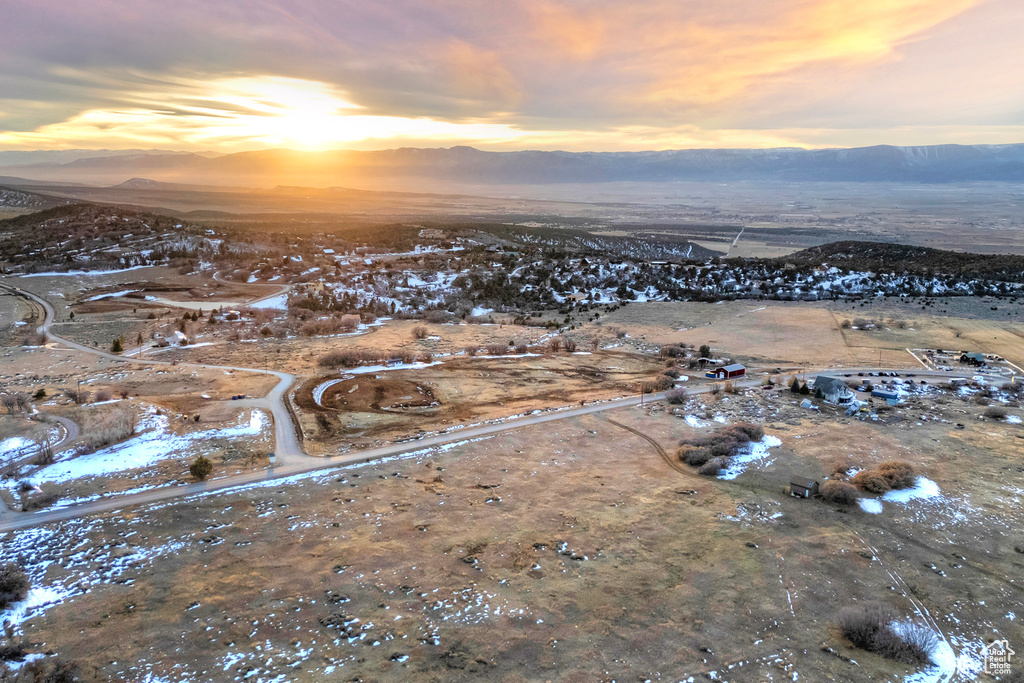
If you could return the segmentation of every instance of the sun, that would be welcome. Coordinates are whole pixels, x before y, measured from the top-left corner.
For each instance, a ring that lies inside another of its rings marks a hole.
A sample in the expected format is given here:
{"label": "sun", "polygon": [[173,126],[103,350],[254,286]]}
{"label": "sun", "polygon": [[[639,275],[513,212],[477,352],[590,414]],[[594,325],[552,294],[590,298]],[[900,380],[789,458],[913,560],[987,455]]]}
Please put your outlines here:
{"label": "sun", "polygon": [[347,123],[353,112],[362,108],[344,99],[344,95],[319,82],[277,77],[249,77],[223,81],[213,84],[209,97],[212,101],[212,108],[226,110],[226,120],[210,126],[207,132],[215,136],[221,135],[259,140],[272,144],[286,144],[307,149],[322,149],[334,143],[351,139],[353,133]]}

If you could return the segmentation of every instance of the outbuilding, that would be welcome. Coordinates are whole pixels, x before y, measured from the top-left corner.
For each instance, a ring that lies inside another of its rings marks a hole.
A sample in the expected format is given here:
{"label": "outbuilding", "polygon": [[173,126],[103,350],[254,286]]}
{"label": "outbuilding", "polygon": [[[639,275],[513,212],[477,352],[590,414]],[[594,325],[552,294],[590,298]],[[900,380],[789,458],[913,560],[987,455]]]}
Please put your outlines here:
{"label": "outbuilding", "polygon": [[804,498],[810,498],[818,495],[819,491],[819,483],[815,480],[803,477],[791,476],[790,491],[791,495]]}
{"label": "outbuilding", "polygon": [[716,379],[730,379],[739,378],[745,376],[746,370],[742,364],[730,364],[715,369],[706,373],[706,377]]}
{"label": "outbuilding", "polygon": [[879,388],[872,389],[871,396],[875,398],[879,398],[885,400],[888,404],[893,405],[899,404],[900,396],[898,392],[894,390]]}
{"label": "outbuilding", "polygon": [[974,352],[964,353],[960,356],[959,361],[962,364],[972,365],[977,367],[984,366],[986,362],[984,355],[982,353]]}

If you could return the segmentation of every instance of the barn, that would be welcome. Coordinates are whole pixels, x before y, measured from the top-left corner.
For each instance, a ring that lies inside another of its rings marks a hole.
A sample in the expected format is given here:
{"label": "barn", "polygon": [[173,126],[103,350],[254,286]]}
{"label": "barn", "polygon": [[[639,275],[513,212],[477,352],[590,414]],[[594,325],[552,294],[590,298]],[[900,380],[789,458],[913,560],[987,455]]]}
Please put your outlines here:
{"label": "barn", "polygon": [[731,379],[744,377],[746,372],[745,366],[738,364],[730,364],[707,372],[705,377],[715,379]]}

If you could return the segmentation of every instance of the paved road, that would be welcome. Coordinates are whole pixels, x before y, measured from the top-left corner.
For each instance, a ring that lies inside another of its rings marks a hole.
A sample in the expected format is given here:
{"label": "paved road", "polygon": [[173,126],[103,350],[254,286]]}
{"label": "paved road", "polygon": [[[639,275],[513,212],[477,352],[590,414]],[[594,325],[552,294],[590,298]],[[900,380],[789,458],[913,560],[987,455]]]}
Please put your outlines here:
{"label": "paved road", "polygon": [[[294,376],[287,373],[259,368],[251,368],[195,363],[178,363],[177,367],[236,371],[272,375],[278,378],[279,382],[264,398],[248,400],[248,406],[262,408],[271,412],[274,418],[275,436],[275,453],[282,464],[311,458],[302,451],[295,427],[285,403],[287,390],[294,381]],[[173,365],[170,361],[130,358],[110,353],[57,336],[49,329],[55,317],[54,309],[49,302],[35,294],[5,283],[0,283],[0,289],[19,296],[24,296],[41,305],[45,313],[44,323],[37,328],[38,333],[43,334],[50,340],[82,352],[102,357],[115,362],[147,365],[168,366]],[[312,459],[318,463],[320,459]]]}
{"label": "paved road", "polygon": [[[639,396],[621,399],[577,408],[560,410],[468,428],[452,430],[445,433],[343,455],[320,458],[308,457],[301,461],[278,465],[270,469],[192,484],[153,490],[137,494],[110,498],[68,507],[0,518],[0,531],[31,527],[51,522],[75,518],[142,504],[148,504],[184,496],[222,491],[257,482],[268,481],[328,468],[362,463],[454,442],[470,440],[531,426],[640,404]],[[645,403],[664,399],[664,393],[644,396]]]}
{"label": "paved road", "polygon": [[[273,480],[326,468],[361,463],[444,444],[481,437],[530,426],[641,404],[641,398],[637,396],[577,408],[553,411],[469,428],[457,429],[411,441],[393,444],[343,455],[322,458],[309,456],[302,451],[294,425],[284,403],[287,390],[295,378],[287,373],[252,368],[180,363],[179,367],[226,369],[275,375],[281,380],[265,398],[240,400],[239,405],[269,409],[274,416],[277,465],[269,469],[216,480],[154,490],[137,494],[111,498],[58,509],[16,515],[5,514],[0,520],[0,531],[30,527],[50,522],[80,517],[136,505],[147,504],[184,496],[228,490],[242,485]],[[53,310],[49,303],[34,294],[0,283],[0,288],[18,292],[40,303],[46,312],[46,322],[37,329],[49,338],[81,351],[117,361],[159,365],[171,365],[167,361],[127,359],[54,336],[48,329],[53,317]],[[854,367],[805,372],[800,374],[813,376],[819,374],[838,376],[875,372],[880,368]],[[970,373],[951,373],[927,371],[918,366],[907,369],[896,369],[903,376],[912,371],[919,378],[948,378]],[[748,388],[760,385],[761,377],[732,382],[739,388]],[[711,392],[711,384],[687,389],[690,394]],[[652,402],[664,399],[665,393],[647,395],[643,400]]]}
{"label": "paved road", "polygon": [[55,453],[60,451],[66,445],[78,437],[80,433],[80,427],[76,422],[64,417],[53,415],[48,415],[48,418],[60,423],[65,429],[65,434],[63,438],[52,446]]}

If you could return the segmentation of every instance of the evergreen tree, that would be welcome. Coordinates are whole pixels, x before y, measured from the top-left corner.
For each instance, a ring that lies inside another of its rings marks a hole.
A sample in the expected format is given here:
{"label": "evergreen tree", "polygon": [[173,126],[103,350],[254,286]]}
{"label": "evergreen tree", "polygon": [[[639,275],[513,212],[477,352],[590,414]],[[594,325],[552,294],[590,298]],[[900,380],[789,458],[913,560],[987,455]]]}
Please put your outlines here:
{"label": "evergreen tree", "polygon": [[206,479],[212,472],[213,466],[210,460],[203,456],[198,456],[190,466],[190,472],[192,476],[201,481]]}

